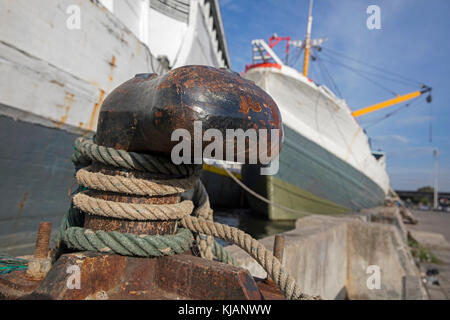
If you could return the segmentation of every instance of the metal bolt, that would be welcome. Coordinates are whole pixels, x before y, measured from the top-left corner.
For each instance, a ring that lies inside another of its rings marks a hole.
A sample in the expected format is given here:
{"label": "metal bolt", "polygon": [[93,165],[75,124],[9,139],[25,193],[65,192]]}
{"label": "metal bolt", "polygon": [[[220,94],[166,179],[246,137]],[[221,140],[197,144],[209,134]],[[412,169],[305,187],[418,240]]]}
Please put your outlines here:
{"label": "metal bolt", "polygon": [[273,254],[280,262],[280,263],[282,262],[284,250],[285,240],[284,236],[276,235],[274,241],[274,245]]}
{"label": "metal bolt", "polygon": [[[282,263],[283,256],[284,250],[285,239],[284,236],[276,235],[275,234],[274,242],[273,255]],[[276,286],[272,279],[268,276],[265,281],[266,281],[267,284],[274,286]]]}
{"label": "metal bolt", "polygon": [[35,249],[34,256],[36,258],[45,258],[47,257],[50,238],[51,230],[51,223],[49,222],[41,222],[39,225],[37,236]]}
{"label": "metal bolt", "polygon": [[51,259],[47,257],[51,231],[51,222],[41,222],[38,229],[35,250],[34,255],[28,262],[28,266],[27,273],[35,279],[39,280],[43,279],[51,268]]}

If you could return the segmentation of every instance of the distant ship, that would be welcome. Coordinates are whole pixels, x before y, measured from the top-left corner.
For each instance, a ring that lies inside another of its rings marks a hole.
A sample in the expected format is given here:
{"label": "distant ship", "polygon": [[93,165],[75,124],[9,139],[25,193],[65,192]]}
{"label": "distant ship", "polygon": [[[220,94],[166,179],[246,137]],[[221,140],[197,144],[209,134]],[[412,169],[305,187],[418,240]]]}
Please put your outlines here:
{"label": "distant ship", "polygon": [[[415,98],[431,90],[425,86],[414,92],[396,97],[390,100],[353,112],[343,99],[338,98],[328,87],[316,83],[308,77],[308,66],[311,49],[320,49],[325,39],[311,39],[312,13],[312,0],[311,1],[306,36],[305,40],[297,41],[275,35],[271,37],[268,44],[263,40],[252,40],[253,63],[246,67],[244,77],[253,81],[273,97],[280,110],[284,127],[285,139],[279,160],[280,164],[278,173],[273,176],[262,176],[254,165],[244,165],[242,169],[242,179],[246,185],[270,201],[270,204],[247,194],[250,208],[271,220],[289,220],[298,218],[307,213],[336,214],[382,205],[390,190],[390,183],[386,168],[386,156],[379,152],[373,153],[366,133],[356,120],[358,116]],[[287,55],[289,51],[289,46],[299,48],[304,51],[303,73],[301,73],[284,63],[271,48],[281,41],[287,41]],[[288,210],[276,205],[278,204],[293,210]]]}
{"label": "distant ship", "polygon": [[19,0],[12,1],[0,0],[0,108],[0,250],[15,255],[30,251],[34,245],[36,227],[40,221],[52,221],[55,233],[69,204],[68,188],[74,183],[74,169],[70,159],[75,138],[82,134],[93,134],[96,129],[98,113],[104,98],[113,89],[138,73],[153,72],[160,74],[178,66],[196,64],[231,68],[218,0],[120,0],[80,1],[58,0],[35,1]]}

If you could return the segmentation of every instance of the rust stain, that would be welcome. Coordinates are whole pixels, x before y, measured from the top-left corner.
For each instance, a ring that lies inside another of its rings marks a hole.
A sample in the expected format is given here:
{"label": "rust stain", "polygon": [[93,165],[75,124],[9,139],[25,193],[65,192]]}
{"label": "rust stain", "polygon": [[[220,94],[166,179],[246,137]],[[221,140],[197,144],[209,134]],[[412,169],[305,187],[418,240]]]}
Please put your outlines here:
{"label": "rust stain", "polygon": [[111,67],[110,71],[109,80],[111,83],[113,80],[113,75],[114,69],[116,66],[116,58],[113,54],[111,61],[110,63],[109,61],[109,63]]}
{"label": "rust stain", "polygon": [[89,80],[89,83],[98,89],[100,89],[101,88],[99,83],[95,81],[91,80],[90,82]]}
{"label": "rust stain", "polygon": [[67,120],[70,109],[72,107],[74,100],[75,95],[71,93],[67,92],[66,91],[64,99],[64,103],[63,108],[64,106],[65,110],[64,114],[57,123],[56,126],[58,128],[62,127],[62,126]]}
{"label": "rust stain", "polygon": [[19,207],[19,213],[21,212],[26,202],[28,196],[28,192],[25,192],[23,197],[20,203],[19,204],[18,209]]}
{"label": "rust stain", "polygon": [[162,116],[162,112],[158,111],[155,113],[155,115],[156,117],[154,121],[154,122],[157,127],[159,124],[159,118],[163,117]]}
{"label": "rust stain", "polygon": [[105,91],[101,89],[100,88],[100,93],[98,101],[94,106],[91,114],[89,123],[88,128],[88,130],[93,130],[94,125],[97,120],[99,112],[100,107],[105,97]]}
{"label": "rust stain", "polygon": [[239,111],[247,115],[250,109],[255,112],[261,112],[262,109],[258,102],[253,101],[245,96],[241,96],[240,98]]}
{"label": "rust stain", "polygon": [[14,238],[13,235],[15,232],[17,228],[19,222],[21,218],[21,214],[27,200],[28,196],[28,192],[25,192],[21,201],[18,206],[18,210],[14,223],[11,230],[10,231],[11,236],[8,239],[6,243],[6,247],[8,247],[14,242]]}

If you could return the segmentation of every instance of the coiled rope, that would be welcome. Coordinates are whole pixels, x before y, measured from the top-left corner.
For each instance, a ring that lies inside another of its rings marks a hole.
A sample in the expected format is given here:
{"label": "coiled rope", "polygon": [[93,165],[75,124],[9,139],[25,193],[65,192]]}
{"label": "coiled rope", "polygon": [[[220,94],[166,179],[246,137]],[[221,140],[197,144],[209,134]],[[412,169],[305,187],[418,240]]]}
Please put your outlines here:
{"label": "coiled rope", "polygon": [[79,209],[90,214],[123,219],[136,220],[172,220],[179,219],[192,213],[193,205],[191,201],[186,200],[179,203],[171,204],[162,204],[156,205],[127,203],[105,200],[92,197],[82,192],[77,194],[73,198],[73,204]]}
{"label": "coiled rope", "polygon": [[201,170],[201,165],[175,165],[163,157],[124,151],[97,145],[91,139],[77,138],[75,144],[76,151],[72,157],[73,161],[78,162],[90,163],[92,161],[96,161],[106,165],[122,168],[147,172],[164,174],[170,176],[191,176],[197,173]]}
{"label": "coiled rope", "polygon": [[[287,299],[318,299],[301,292],[293,277],[284,271],[279,260],[259,242],[241,230],[214,222],[207,193],[198,176],[202,166],[190,165],[174,165],[164,158],[98,146],[91,139],[77,138],[75,145],[75,151],[72,159],[77,166],[85,166],[94,161],[110,166],[165,175],[167,179],[150,181],[125,176],[109,175],[92,171],[90,167],[79,170],[76,176],[78,182],[82,187],[73,198],[73,204],[62,225],[59,239],[69,248],[81,250],[91,250],[143,257],[167,255],[182,253],[191,247],[193,239],[191,231],[195,233],[198,245],[203,257],[210,259],[214,257],[225,263],[235,263],[227,251],[215,241],[214,236],[237,245],[248,253],[259,263],[278,286]],[[82,213],[78,210],[91,214],[134,220],[157,220],[180,219],[180,224],[186,229],[180,228],[175,235],[153,236],[89,230],[74,225],[77,221],[72,215]],[[83,188],[105,191],[110,191],[136,195],[163,195],[180,193],[194,187],[193,202],[186,200],[176,204],[156,205],[140,205],[110,201],[96,198]]]}
{"label": "coiled rope", "polygon": [[76,179],[83,185],[95,190],[109,191],[128,194],[149,196],[162,195],[166,195],[182,193],[193,188],[197,179],[195,175],[182,179],[152,180],[125,177],[117,175],[115,176],[108,175],[98,172],[93,172],[89,166],[85,168],[81,169],[76,173]]}

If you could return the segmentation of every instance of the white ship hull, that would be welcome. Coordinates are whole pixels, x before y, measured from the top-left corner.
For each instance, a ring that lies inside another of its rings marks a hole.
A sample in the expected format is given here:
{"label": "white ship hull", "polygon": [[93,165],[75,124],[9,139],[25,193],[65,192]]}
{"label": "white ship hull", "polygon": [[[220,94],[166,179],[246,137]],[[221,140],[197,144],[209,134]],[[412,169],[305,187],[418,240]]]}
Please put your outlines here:
{"label": "white ship hull", "polygon": [[[280,169],[273,181],[266,178],[267,190],[258,190],[276,202],[281,202],[295,209],[318,213],[328,213],[356,210],[366,207],[382,204],[389,190],[389,177],[386,171],[384,156],[377,160],[372,154],[366,134],[352,115],[344,100],[339,100],[326,86],[319,86],[290,67],[272,64],[268,66],[254,67],[247,71],[245,77],[252,80],[259,86],[268,92],[278,105],[282,116],[282,120],[287,132],[283,150],[280,156]],[[269,207],[258,211],[268,211],[269,218],[276,219],[296,218],[284,210]],[[255,187],[263,182],[249,181]],[[283,195],[275,189],[283,188]]]}
{"label": "white ship hull", "polygon": [[[117,86],[139,73],[162,73],[179,66],[191,64],[199,64],[220,67],[230,67],[225,38],[217,0],[103,0],[99,1],[39,0],[0,0],[0,98],[0,190],[0,250],[16,254],[29,253],[34,244],[36,227],[40,221],[52,221],[55,232],[69,205],[68,190],[73,183],[73,166],[70,160],[74,141],[77,135],[95,133],[99,110],[104,98]],[[78,8],[80,24],[76,21]]]}

